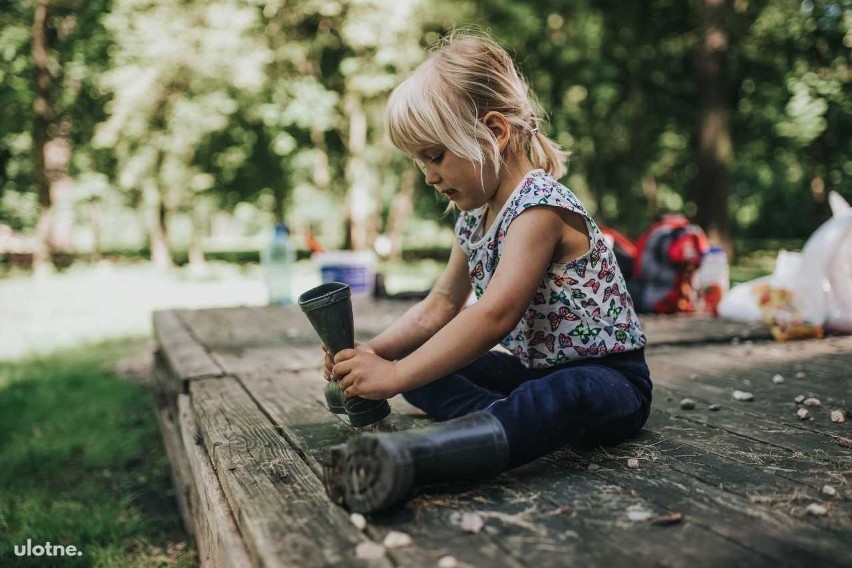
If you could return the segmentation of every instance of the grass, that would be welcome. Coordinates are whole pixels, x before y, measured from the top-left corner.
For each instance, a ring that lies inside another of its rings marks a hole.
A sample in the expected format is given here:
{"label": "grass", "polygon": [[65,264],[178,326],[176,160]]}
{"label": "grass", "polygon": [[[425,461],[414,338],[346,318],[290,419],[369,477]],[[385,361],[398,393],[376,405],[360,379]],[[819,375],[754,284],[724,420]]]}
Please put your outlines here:
{"label": "grass", "polygon": [[[67,566],[124,567],[195,566],[195,552],[188,546],[175,503],[167,459],[162,446],[152,399],[143,383],[118,377],[109,369],[117,360],[139,353],[145,339],[111,341],[45,357],[0,363],[0,548],[0,565],[41,566],[55,563]],[[84,555],[64,558],[15,557],[12,546],[25,544],[29,538],[33,545],[47,543],[76,546]]]}

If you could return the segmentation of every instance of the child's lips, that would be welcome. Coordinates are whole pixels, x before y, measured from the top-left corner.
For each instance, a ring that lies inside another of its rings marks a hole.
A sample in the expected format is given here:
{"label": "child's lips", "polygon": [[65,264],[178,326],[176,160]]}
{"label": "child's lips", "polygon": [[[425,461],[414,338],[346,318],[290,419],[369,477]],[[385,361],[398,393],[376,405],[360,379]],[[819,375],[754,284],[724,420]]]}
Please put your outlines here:
{"label": "child's lips", "polygon": [[450,199],[452,200],[454,197],[458,195],[458,191],[451,189],[448,189],[441,192]]}

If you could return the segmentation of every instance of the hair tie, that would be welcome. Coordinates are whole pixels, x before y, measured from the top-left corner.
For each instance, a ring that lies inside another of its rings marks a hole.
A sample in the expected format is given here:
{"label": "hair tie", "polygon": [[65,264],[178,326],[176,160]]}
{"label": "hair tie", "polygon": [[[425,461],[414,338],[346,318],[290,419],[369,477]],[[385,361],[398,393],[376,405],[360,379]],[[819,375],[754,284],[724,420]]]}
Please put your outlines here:
{"label": "hair tie", "polygon": [[533,126],[535,127],[532,127],[531,131],[530,131],[532,135],[536,135],[539,131],[539,130],[538,126]]}

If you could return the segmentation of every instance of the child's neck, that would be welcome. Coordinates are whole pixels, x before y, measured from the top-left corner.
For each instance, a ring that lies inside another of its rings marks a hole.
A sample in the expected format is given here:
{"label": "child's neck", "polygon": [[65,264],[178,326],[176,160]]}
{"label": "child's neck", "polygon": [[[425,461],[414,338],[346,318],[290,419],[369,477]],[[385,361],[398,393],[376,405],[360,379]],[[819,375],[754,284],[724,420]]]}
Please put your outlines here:
{"label": "child's neck", "polygon": [[490,228],[491,223],[502,208],[515,189],[527,174],[535,168],[526,156],[522,158],[505,163],[500,172],[500,179],[497,190],[487,204],[483,225],[486,230]]}

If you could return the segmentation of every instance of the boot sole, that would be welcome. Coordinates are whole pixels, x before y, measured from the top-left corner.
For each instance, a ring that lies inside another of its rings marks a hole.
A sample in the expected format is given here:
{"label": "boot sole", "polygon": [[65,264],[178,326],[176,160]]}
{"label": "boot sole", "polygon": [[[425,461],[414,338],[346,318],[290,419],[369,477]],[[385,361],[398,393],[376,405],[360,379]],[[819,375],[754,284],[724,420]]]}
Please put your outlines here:
{"label": "boot sole", "polygon": [[364,435],[353,439],[348,442],[343,453],[339,469],[342,478],[339,482],[338,488],[342,485],[343,498],[348,508],[353,512],[367,513],[388,508],[403,502],[414,490],[414,464],[410,453],[401,446],[387,440],[387,436],[377,435]]}

